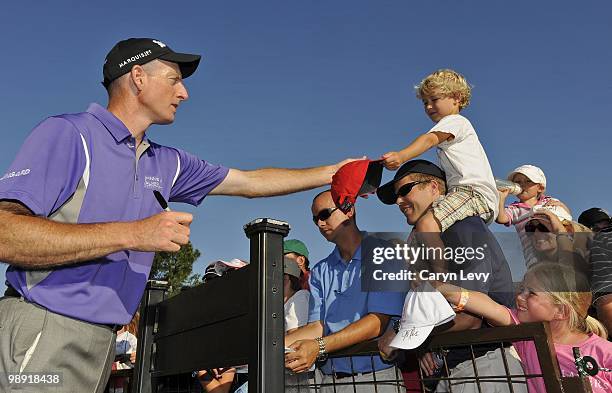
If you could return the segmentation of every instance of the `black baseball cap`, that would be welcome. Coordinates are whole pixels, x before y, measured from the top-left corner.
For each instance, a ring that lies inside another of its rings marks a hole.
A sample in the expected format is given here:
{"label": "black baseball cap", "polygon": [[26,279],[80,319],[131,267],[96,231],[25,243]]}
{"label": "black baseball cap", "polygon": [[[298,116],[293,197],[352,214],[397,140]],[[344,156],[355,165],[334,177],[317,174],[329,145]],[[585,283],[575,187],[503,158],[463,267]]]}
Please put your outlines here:
{"label": "black baseball cap", "polygon": [[182,78],[187,78],[195,72],[201,59],[201,55],[188,54],[175,52],[163,42],[159,40],[148,38],[130,38],[119,42],[110,50],[106,57],[103,69],[103,75],[104,79],[102,83],[107,88],[112,81],[129,72],[133,65],[142,65],[156,59],[164,60],[178,64],[182,74]]}
{"label": "black baseball cap", "polygon": [[581,213],[578,219],[579,223],[589,228],[591,228],[599,222],[604,221],[611,222],[612,224],[612,219],[608,213],[604,209],[595,207],[586,210]]}
{"label": "black baseball cap", "polygon": [[378,188],[377,193],[378,198],[385,204],[390,205],[395,204],[397,199],[397,195],[394,189],[394,185],[395,183],[408,175],[412,173],[430,175],[439,178],[446,183],[446,176],[444,171],[436,165],[426,160],[422,160],[421,159],[408,161],[399,168],[392,181],[389,182]]}

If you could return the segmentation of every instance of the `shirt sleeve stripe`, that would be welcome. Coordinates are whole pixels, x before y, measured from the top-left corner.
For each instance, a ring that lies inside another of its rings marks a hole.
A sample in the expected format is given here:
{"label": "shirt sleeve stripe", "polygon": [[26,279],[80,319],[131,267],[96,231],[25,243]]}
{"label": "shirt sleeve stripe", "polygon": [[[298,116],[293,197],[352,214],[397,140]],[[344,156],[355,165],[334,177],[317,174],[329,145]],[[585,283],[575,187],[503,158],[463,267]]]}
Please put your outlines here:
{"label": "shirt sleeve stripe", "polygon": [[86,161],[86,163],[83,175],[83,179],[86,189],[88,185],[90,174],[90,160],[87,143],[86,142],[84,136],[80,134],[84,150]]}
{"label": "shirt sleeve stripe", "polygon": [[180,157],[178,153],[177,154],[177,169],[174,177],[172,183],[171,188],[173,187],[180,173],[181,165],[180,161]]}

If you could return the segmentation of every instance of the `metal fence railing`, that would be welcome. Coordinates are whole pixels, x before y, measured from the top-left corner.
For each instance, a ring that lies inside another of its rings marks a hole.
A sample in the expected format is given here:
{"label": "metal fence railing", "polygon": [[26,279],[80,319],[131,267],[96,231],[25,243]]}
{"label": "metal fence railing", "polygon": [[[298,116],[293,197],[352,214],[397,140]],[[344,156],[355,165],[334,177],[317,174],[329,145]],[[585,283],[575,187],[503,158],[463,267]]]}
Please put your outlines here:
{"label": "metal fence railing", "polygon": [[[485,393],[491,391],[502,391],[515,392],[517,385],[525,385],[526,379],[541,378],[548,393],[591,393],[591,387],[587,377],[561,377],[559,368],[547,323],[530,323],[513,326],[490,328],[434,334],[419,348],[419,353],[430,352],[437,352],[441,354],[444,370],[441,376],[427,377],[419,369],[417,373],[397,375],[392,379],[374,381],[375,375],[370,383],[371,391],[375,391],[377,385],[392,385],[402,389],[409,385],[420,385],[421,391],[426,392],[433,382],[447,381],[446,389],[439,390],[453,393],[453,386],[464,384],[474,384],[473,390]],[[507,356],[508,343],[514,341],[533,341],[542,372],[538,374],[511,373]],[[475,354],[478,347],[484,344],[492,344],[500,350],[505,372],[498,374],[480,374]],[[453,377],[448,366],[447,355],[450,351],[459,348],[469,350],[473,372],[472,376]],[[379,352],[375,340],[334,353],[330,358],[354,356],[377,356]],[[325,383],[313,383],[310,389],[333,388],[343,386],[358,386],[351,377]],[[462,391],[462,388],[455,387],[455,391]]]}
{"label": "metal fence railing", "polygon": [[202,370],[248,364],[248,384],[250,392],[282,393],[284,377],[284,341],[283,280],[283,238],[289,233],[289,224],[271,219],[259,219],[245,225],[244,231],[250,240],[250,262],[248,266],[228,273],[221,277],[183,292],[169,299],[164,299],[164,288],[153,283],[148,286],[140,308],[141,321],[138,336],[137,359],[132,382],[132,393],[171,391],[190,391],[194,379],[180,376],[175,384],[170,376],[184,375],[189,376],[193,370]]}
{"label": "metal fence railing", "polygon": [[[192,377],[192,371],[248,364],[248,390],[252,393],[310,392],[333,391],[342,386],[350,386],[349,391],[358,392],[359,388],[368,385],[367,392],[376,392],[391,387],[398,392],[404,393],[408,384],[424,390],[429,382],[436,380],[450,384],[450,392],[455,382],[464,381],[474,383],[479,391],[486,392],[487,383],[506,384],[512,393],[513,385],[530,378],[542,378],[549,393],[571,392],[580,393],[591,391],[588,379],[584,377],[562,378],[547,325],[543,323],[433,334],[419,350],[434,351],[445,354],[450,350],[462,347],[468,349],[475,373],[471,378],[449,376],[447,360],[443,355],[445,373],[432,379],[413,371],[410,377],[394,369],[381,378],[376,372],[366,376],[339,373],[324,377],[318,369],[311,377],[292,385],[284,383],[296,377],[287,376],[284,367],[283,268],[283,238],[289,233],[289,224],[271,219],[259,219],[245,225],[245,232],[250,241],[250,265],[183,292],[171,298],[165,299],[166,286],[158,282],[149,282],[141,303],[136,362],[133,370],[120,370],[112,373],[108,393],[119,393],[118,388],[125,393],[201,393],[202,389],[197,379]],[[502,349],[507,342],[533,340],[543,373],[535,375],[511,374],[503,351],[504,372],[499,375],[479,375],[476,360],[477,346],[484,344],[492,344]],[[331,354],[329,361],[333,365],[333,358],[360,356],[378,356],[378,349],[374,340]],[[121,386],[117,386],[117,380],[128,381]]]}

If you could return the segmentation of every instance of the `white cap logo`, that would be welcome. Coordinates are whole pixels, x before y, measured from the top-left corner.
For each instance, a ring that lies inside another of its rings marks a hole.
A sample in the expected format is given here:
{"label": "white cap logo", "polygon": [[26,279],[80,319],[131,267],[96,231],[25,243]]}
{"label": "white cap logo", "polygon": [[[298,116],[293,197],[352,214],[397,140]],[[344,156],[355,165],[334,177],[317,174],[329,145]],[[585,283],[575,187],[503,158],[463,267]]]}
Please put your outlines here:
{"label": "white cap logo", "polygon": [[152,40],[152,42],[158,45],[162,48],[166,47],[166,46],[163,42],[156,40]]}

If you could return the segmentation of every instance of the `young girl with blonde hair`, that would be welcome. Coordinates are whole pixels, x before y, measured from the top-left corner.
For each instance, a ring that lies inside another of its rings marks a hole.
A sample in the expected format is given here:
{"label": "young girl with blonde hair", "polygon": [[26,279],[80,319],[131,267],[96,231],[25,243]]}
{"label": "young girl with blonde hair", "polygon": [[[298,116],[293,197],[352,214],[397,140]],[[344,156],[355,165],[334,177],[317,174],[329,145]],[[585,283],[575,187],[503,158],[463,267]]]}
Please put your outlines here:
{"label": "young girl with blonde hair", "polygon": [[[588,281],[585,276],[575,271],[570,265],[543,263],[536,265],[527,271],[516,299],[516,309],[510,309],[497,303],[483,293],[466,290],[446,283],[434,282],[434,286],[442,293],[449,302],[468,312],[483,316],[492,326],[506,326],[530,322],[548,321],[562,376],[578,376],[573,353],[573,347],[578,347],[582,356],[592,356],[600,367],[612,368],[612,343],[607,341],[607,331],[601,323],[587,314],[592,298]],[[513,343],[523,363],[526,374],[542,374],[534,344],[530,340]],[[589,378],[594,393],[612,392],[612,372],[601,371],[596,375]],[[546,392],[542,378],[529,378],[528,382],[529,392]]]}

